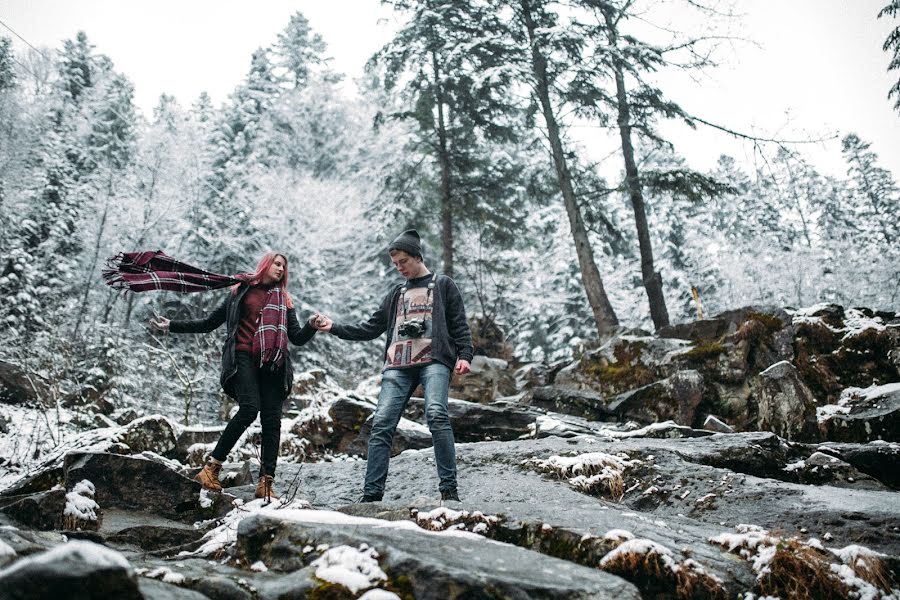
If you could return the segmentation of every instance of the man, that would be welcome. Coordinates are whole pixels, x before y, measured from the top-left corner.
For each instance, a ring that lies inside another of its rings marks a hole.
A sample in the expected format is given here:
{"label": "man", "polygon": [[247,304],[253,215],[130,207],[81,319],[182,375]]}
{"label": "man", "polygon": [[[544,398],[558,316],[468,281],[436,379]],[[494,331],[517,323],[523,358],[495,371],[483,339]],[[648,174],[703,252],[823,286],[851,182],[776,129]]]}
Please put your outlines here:
{"label": "man", "polygon": [[368,320],[354,325],[337,324],[324,315],[318,315],[314,322],[319,330],[329,332],[344,340],[372,340],[387,332],[381,388],[368,445],[367,467],[362,502],[380,501],[383,496],[394,432],[413,390],[421,383],[424,389],[425,413],[432,438],[442,500],[458,500],[454,438],[448,411],[448,394],[452,371],[461,374],[468,373],[473,355],[472,339],[459,289],[449,277],[431,273],[424,262],[420,237],[415,229],[402,232],[389,246],[391,261],[406,282],[394,286]]}

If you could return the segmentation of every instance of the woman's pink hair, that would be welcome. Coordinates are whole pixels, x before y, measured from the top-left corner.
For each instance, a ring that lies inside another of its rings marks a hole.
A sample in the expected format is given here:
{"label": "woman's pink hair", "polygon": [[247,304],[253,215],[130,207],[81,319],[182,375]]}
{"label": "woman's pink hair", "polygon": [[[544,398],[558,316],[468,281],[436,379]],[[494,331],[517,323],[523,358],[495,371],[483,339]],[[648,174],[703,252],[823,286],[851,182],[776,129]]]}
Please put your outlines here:
{"label": "woman's pink hair", "polygon": [[[293,302],[287,291],[288,275],[288,259],[284,254],[277,252],[267,252],[260,260],[254,272],[246,274],[246,281],[251,285],[257,285],[262,281],[263,277],[273,263],[276,257],[281,257],[284,261],[284,271],[279,285],[284,295],[286,304],[288,308],[294,308]],[[232,293],[236,293],[238,286],[232,287]]]}

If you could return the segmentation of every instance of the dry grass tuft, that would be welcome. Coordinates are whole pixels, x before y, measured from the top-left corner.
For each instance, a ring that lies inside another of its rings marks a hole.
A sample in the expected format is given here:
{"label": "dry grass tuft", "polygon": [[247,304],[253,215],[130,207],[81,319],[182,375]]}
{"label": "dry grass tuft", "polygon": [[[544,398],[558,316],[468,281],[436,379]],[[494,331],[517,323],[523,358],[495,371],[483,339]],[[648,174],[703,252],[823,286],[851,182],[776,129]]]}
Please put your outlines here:
{"label": "dry grass tuft", "polygon": [[766,567],[761,571],[754,589],[758,594],[800,600],[844,600],[850,597],[850,590],[831,568],[831,564],[823,551],[802,544],[796,540],[780,540],[774,549],[774,554]]}
{"label": "dry grass tuft", "polygon": [[676,562],[671,551],[664,547],[648,540],[628,540],[601,559],[600,568],[625,579],[634,584],[645,597],[673,597],[683,600],[726,600],[727,594],[720,580],[706,572],[700,564],[690,558],[680,563]]}

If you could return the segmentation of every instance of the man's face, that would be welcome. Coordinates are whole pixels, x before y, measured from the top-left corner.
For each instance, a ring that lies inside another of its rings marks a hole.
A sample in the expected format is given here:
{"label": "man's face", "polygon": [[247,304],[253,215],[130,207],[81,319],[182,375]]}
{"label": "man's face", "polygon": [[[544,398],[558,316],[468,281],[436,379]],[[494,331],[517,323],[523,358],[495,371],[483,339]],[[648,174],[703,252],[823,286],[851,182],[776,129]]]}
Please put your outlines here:
{"label": "man's face", "polygon": [[421,259],[414,257],[403,251],[397,250],[391,253],[391,262],[397,270],[405,279],[409,279],[415,276],[420,269]]}

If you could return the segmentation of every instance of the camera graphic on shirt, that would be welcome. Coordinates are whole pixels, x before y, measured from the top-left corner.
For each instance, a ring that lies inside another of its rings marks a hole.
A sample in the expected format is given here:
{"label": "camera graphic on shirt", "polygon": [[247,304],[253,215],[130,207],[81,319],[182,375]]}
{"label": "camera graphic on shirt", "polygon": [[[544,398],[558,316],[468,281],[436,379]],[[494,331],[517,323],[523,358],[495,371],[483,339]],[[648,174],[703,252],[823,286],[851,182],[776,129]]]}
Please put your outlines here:
{"label": "camera graphic on shirt", "polygon": [[399,325],[397,330],[398,336],[407,339],[418,338],[423,336],[427,332],[429,323],[423,318],[418,318],[405,321]]}

